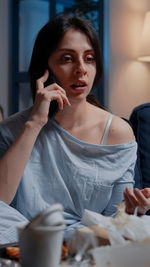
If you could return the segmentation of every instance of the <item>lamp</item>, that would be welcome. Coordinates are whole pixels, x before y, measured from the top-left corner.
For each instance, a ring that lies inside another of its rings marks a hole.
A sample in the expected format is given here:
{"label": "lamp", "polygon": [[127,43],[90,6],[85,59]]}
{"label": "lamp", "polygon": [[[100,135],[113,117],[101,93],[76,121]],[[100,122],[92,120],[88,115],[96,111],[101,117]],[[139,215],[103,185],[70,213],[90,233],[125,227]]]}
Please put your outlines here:
{"label": "lamp", "polygon": [[138,60],[146,62],[150,62],[150,11],[148,11],[147,13],[146,11],[144,22],[142,33],[141,40],[139,55]]}

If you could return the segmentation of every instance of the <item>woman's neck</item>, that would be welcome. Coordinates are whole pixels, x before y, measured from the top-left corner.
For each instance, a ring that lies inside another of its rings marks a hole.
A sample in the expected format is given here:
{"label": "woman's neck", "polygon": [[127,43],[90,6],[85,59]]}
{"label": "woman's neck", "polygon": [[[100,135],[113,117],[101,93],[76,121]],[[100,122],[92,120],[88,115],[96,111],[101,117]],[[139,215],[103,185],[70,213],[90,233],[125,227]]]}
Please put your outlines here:
{"label": "woman's neck", "polygon": [[80,101],[82,102],[75,103],[71,103],[71,106],[69,107],[64,107],[64,108],[61,112],[61,110],[56,114],[55,119],[58,124],[62,127],[67,130],[73,129],[74,127],[78,127],[82,125],[86,122],[88,118],[89,106],[90,105],[89,103],[85,101]]}

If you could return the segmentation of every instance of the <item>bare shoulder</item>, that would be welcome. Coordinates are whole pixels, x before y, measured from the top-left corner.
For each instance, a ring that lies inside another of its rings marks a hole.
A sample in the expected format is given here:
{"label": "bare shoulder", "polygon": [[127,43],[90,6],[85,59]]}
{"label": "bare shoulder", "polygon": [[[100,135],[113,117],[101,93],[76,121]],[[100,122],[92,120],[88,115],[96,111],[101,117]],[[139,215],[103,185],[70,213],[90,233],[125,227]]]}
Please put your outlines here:
{"label": "bare shoulder", "polygon": [[112,120],[109,132],[108,139],[108,144],[112,145],[115,144],[119,144],[128,143],[134,140],[136,140],[135,139],[132,128],[131,127],[128,122],[127,122],[119,117],[114,115]]}

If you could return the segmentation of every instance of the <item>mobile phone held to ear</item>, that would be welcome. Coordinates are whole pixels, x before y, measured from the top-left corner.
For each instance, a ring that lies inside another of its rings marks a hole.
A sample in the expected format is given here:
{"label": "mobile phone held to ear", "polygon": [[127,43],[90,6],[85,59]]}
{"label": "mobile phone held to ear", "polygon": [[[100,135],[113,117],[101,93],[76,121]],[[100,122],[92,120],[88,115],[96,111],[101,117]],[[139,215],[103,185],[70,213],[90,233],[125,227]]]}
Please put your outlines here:
{"label": "mobile phone held to ear", "polygon": [[[50,119],[54,117],[59,110],[58,105],[58,104],[57,100],[52,100],[50,104],[49,113],[49,115],[48,115]],[[48,79],[45,84],[45,86],[47,86],[56,82],[55,78],[52,72],[50,70],[50,75]]]}
{"label": "mobile phone held to ear", "polygon": [[50,104],[49,112],[49,116],[48,114],[49,118],[53,118],[57,113],[59,111],[58,104],[57,100],[52,100]]}

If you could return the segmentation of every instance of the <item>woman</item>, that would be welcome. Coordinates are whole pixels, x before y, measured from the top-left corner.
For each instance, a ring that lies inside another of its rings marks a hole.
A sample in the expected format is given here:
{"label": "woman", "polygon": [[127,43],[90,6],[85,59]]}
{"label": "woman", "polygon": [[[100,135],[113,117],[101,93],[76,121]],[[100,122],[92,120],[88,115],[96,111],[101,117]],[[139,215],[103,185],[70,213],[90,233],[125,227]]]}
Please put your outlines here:
{"label": "woman", "polygon": [[[69,238],[76,228],[81,226],[80,220],[84,209],[89,209],[110,216],[114,216],[117,205],[123,200],[123,191],[127,186],[132,188],[134,183],[133,178],[137,147],[131,128],[126,122],[103,109],[88,102],[90,90],[97,85],[102,75],[102,63],[98,40],[96,34],[88,22],[78,17],[61,16],[52,20],[42,28],[37,37],[33,51],[29,71],[34,103],[33,107],[12,116],[1,125],[0,151],[1,155],[0,168],[0,190],[1,208],[6,216],[9,203],[18,213],[15,219],[12,215],[12,221],[22,221],[24,215],[24,220],[29,220],[45,208],[54,203],[62,203],[64,210],[64,217],[66,224],[65,238]],[[53,100],[57,101],[59,110],[54,116],[49,108],[54,104]],[[52,84],[52,74],[55,80]],[[18,214],[22,214],[20,219]],[[9,232],[8,227],[5,232]]]}

